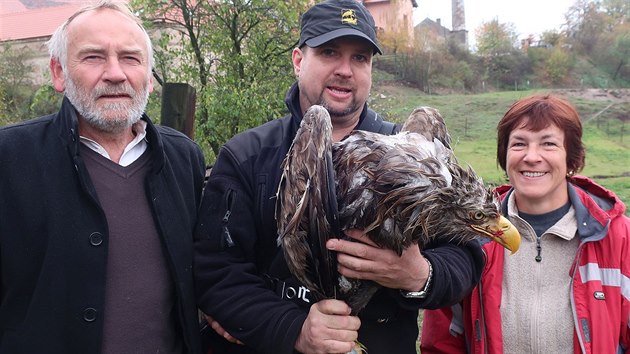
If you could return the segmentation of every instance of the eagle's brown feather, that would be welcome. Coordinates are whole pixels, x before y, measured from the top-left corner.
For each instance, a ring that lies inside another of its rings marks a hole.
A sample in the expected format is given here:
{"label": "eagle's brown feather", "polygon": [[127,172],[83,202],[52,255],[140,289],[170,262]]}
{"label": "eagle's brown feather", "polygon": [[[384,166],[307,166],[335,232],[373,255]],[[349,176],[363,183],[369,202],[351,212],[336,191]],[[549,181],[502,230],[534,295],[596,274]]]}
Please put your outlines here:
{"label": "eagle's brown feather", "polygon": [[336,271],[335,255],[325,249],[325,243],[331,237],[344,237],[333,234],[331,224],[339,222],[341,230],[358,229],[364,230],[372,241],[399,254],[406,248],[416,244],[422,248],[439,240],[467,242],[483,236],[496,239],[509,229],[509,225],[498,230],[499,206],[497,198],[483,183],[473,170],[459,165],[450,147],[451,140],[442,117],[435,109],[424,107],[414,110],[403,126],[401,133],[389,136],[363,131],[354,131],[340,142],[332,144],[332,128],[328,113],[323,107],[313,106],[306,113],[289,152],[284,162],[276,209],[279,236],[278,241],[282,247],[291,272],[313,292],[316,300],[335,297],[347,302],[355,314],[363,308],[380,286],[374,282],[341,278]]}

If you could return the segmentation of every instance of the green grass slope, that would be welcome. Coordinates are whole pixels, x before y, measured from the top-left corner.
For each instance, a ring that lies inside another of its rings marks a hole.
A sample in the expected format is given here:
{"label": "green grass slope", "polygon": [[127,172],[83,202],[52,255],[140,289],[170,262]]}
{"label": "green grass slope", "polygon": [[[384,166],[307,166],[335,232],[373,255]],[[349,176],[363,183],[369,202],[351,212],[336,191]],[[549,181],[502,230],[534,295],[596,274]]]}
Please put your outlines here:
{"label": "green grass slope", "polygon": [[[384,80],[379,74],[375,74],[375,80],[369,105],[390,120],[401,123],[416,106],[430,106],[438,109],[444,117],[454,142],[454,150],[459,160],[472,166],[486,183],[495,185],[504,183],[508,180],[496,163],[496,124],[514,101],[535,93],[547,93],[549,90],[486,93],[470,95],[455,94],[447,95],[427,95],[418,90]],[[566,96],[576,107],[584,123],[584,134],[583,138],[587,151],[586,166],[581,174],[593,178],[602,185],[614,191],[626,205],[630,207],[630,131],[615,114],[610,101],[599,97],[585,97],[573,95],[569,90],[554,92]],[[626,209],[626,215],[630,215],[630,210]]]}

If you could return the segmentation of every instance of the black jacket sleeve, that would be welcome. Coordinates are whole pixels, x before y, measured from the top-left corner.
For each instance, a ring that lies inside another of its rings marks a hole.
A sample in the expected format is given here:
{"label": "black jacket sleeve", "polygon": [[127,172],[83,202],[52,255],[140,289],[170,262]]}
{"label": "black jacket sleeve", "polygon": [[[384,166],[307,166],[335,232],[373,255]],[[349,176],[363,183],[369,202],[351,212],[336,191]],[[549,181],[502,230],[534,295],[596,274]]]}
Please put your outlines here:
{"label": "black jacket sleeve", "polygon": [[422,299],[404,298],[398,289],[388,289],[391,296],[397,299],[400,306],[408,310],[429,309],[435,309],[450,306],[459,302],[470,293],[480,280],[485,263],[485,257],[479,242],[473,241],[463,245],[459,245],[451,243],[441,243],[422,250],[422,255],[432,263],[433,273],[430,287],[426,297]]}
{"label": "black jacket sleeve", "polygon": [[437,247],[424,250],[423,255],[431,262],[433,269],[433,273],[432,282],[427,296],[422,303],[422,307],[426,309],[435,309],[452,305],[459,302],[470,293],[480,280],[485,263],[484,254],[478,241],[472,241],[464,245],[448,244],[442,244]]}

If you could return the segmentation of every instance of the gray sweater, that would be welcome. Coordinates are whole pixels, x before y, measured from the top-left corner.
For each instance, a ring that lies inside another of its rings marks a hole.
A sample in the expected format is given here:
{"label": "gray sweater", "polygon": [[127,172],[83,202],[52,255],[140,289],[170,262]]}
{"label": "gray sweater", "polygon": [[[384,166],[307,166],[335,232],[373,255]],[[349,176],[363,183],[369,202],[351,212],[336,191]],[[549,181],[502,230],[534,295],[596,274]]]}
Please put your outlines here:
{"label": "gray sweater", "polygon": [[547,230],[540,239],[542,261],[537,262],[537,236],[532,226],[519,217],[513,194],[508,199],[508,217],[521,234],[522,242],[519,251],[513,255],[506,255],[504,270],[501,314],[502,318],[503,344],[505,353],[529,353],[533,354],[568,353],[573,351],[573,318],[570,305],[571,283],[570,269],[579,245],[579,239],[576,235],[577,224],[573,207],[554,225]]}

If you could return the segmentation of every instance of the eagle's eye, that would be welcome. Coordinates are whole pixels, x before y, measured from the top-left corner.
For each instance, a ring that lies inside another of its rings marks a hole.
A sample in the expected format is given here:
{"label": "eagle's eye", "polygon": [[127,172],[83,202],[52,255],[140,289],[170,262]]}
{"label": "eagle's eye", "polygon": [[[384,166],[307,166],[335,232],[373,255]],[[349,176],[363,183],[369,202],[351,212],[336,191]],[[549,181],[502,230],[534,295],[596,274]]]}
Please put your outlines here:
{"label": "eagle's eye", "polygon": [[473,214],[473,219],[478,221],[479,220],[483,219],[484,217],[484,213],[480,211],[478,211]]}

